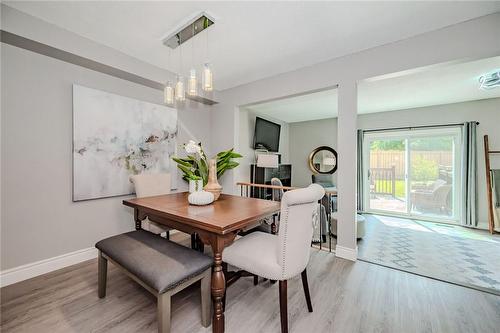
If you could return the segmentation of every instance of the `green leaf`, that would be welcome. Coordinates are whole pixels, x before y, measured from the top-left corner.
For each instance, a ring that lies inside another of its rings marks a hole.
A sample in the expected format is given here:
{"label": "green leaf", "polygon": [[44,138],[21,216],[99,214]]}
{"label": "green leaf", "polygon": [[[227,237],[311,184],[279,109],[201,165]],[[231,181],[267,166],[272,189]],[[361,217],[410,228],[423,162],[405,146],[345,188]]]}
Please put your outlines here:
{"label": "green leaf", "polygon": [[238,153],[232,152],[230,156],[232,157],[230,158],[240,158],[244,157],[242,155]]}
{"label": "green leaf", "polygon": [[231,149],[226,151],[219,152],[217,155],[219,157],[220,157],[224,156],[229,155],[233,152],[234,148]]}
{"label": "green leaf", "polygon": [[208,181],[208,167],[205,160],[203,159],[199,159],[201,160],[196,161],[197,170],[201,179],[203,179],[204,184],[205,186]]}
{"label": "green leaf", "polygon": [[175,160],[174,161],[180,165],[186,166],[187,167],[191,167],[192,165],[192,163],[188,161],[186,161],[182,159],[176,158],[175,157],[171,159]]}
{"label": "green leaf", "polygon": [[191,177],[195,176],[195,175],[191,170],[191,169],[180,164],[178,164],[177,167],[181,170],[183,171],[186,176]]}

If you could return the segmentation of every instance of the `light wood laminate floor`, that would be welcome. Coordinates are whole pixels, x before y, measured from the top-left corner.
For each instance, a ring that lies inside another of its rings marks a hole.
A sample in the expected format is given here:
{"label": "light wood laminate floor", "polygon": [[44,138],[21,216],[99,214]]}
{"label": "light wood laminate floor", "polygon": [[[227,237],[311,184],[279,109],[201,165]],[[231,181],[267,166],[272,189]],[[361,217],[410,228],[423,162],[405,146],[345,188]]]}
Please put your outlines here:
{"label": "light wood laminate floor", "polygon": [[[500,332],[500,297],[474,290],[359,261],[355,263],[337,258],[332,254],[321,251],[312,250],[308,273],[314,312],[308,314],[300,278],[289,281],[289,320],[290,332]],[[16,284],[1,289],[1,332],[156,332],[156,299],[110,264],[109,268],[107,297],[101,300],[97,296],[97,260],[92,260]],[[255,288],[251,278],[242,278],[228,289],[225,332],[280,332],[278,293],[278,285],[261,281]],[[172,332],[212,332],[201,327],[199,290],[197,285],[173,297]]]}

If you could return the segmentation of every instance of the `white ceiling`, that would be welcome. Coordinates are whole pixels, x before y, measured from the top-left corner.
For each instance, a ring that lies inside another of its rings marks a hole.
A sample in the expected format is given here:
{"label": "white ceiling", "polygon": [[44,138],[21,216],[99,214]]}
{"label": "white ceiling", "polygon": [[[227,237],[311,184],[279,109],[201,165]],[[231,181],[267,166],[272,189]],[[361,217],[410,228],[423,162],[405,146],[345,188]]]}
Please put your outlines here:
{"label": "white ceiling", "polygon": [[266,116],[289,123],[337,117],[338,112],[337,103],[337,89],[333,89],[283,99],[275,100],[245,107],[245,108]]}
{"label": "white ceiling", "polygon": [[[402,75],[391,75],[391,78],[374,79],[361,82],[358,86],[358,113],[362,114],[406,109],[484,99],[500,97],[500,87],[489,90],[480,90],[478,80],[481,75],[500,69],[500,56],[466,63],[439,66],[421,70],[417,70],[413,73]],[[248,106],[247,108],[259,113],[287,122],[296,122],[337,117],[337,90],[329,90],[320,92]]]}
{"label": "white ceiling", "polygon": [[[3,1],[10,6],[93,40],[160,67],[179,73],[179,48],[172,52],[170,62],[168,49],[161,42],[162,37],[192,15],[201,11],[207,11],[216,18],[216,24],[209,29],[209,58],[214,67],[216,88],[221,90],[285,72],[402,39],[495,12],[500,11],[500,2],[434,2],[429,1],[411,2],[218,2],[211,1],[201,2],[132,1],[128,2],[102,1],[98,2],[74,1],[35,1],[31,2]],[[205,59],[205,34],[201,34],[183,45],[183,74],[186,74],[191,63],[201,64]]]}

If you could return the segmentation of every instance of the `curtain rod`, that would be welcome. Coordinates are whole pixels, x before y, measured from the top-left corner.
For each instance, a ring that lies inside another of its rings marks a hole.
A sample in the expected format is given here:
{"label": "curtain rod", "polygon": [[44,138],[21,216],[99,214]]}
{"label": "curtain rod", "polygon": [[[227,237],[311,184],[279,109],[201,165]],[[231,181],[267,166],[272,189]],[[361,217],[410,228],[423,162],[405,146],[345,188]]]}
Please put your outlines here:
{"label": "curtain rod", "polygon": [[[377,129],[373,129],[363,130],[364,133],[373,132],[384,131],[405,130],[409,130],[427,128],[449,127],[461,126],[465,123],[451,123],[451,124],[431,125],[416,126],[398,127],[393,128]],[[476,125],[479,125],[480,123],[476,121]]]}

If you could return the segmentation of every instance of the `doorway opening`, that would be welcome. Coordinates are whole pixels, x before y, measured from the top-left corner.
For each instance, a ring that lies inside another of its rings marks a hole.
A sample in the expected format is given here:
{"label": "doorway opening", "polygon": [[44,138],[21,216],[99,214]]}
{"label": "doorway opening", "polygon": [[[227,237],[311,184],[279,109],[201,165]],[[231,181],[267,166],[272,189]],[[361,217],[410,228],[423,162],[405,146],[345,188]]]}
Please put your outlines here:
{"label": "doorway opening", "polygon": [[382,213],[456,224],[460,223],[461,215],[461,191],[459,179],[462,173],[461,164],[461,147],[462,143],[461,130],[460,126],[447,126],[435,128],[377,131],[364,134],[364,158],[365,206],[368,213]]}

